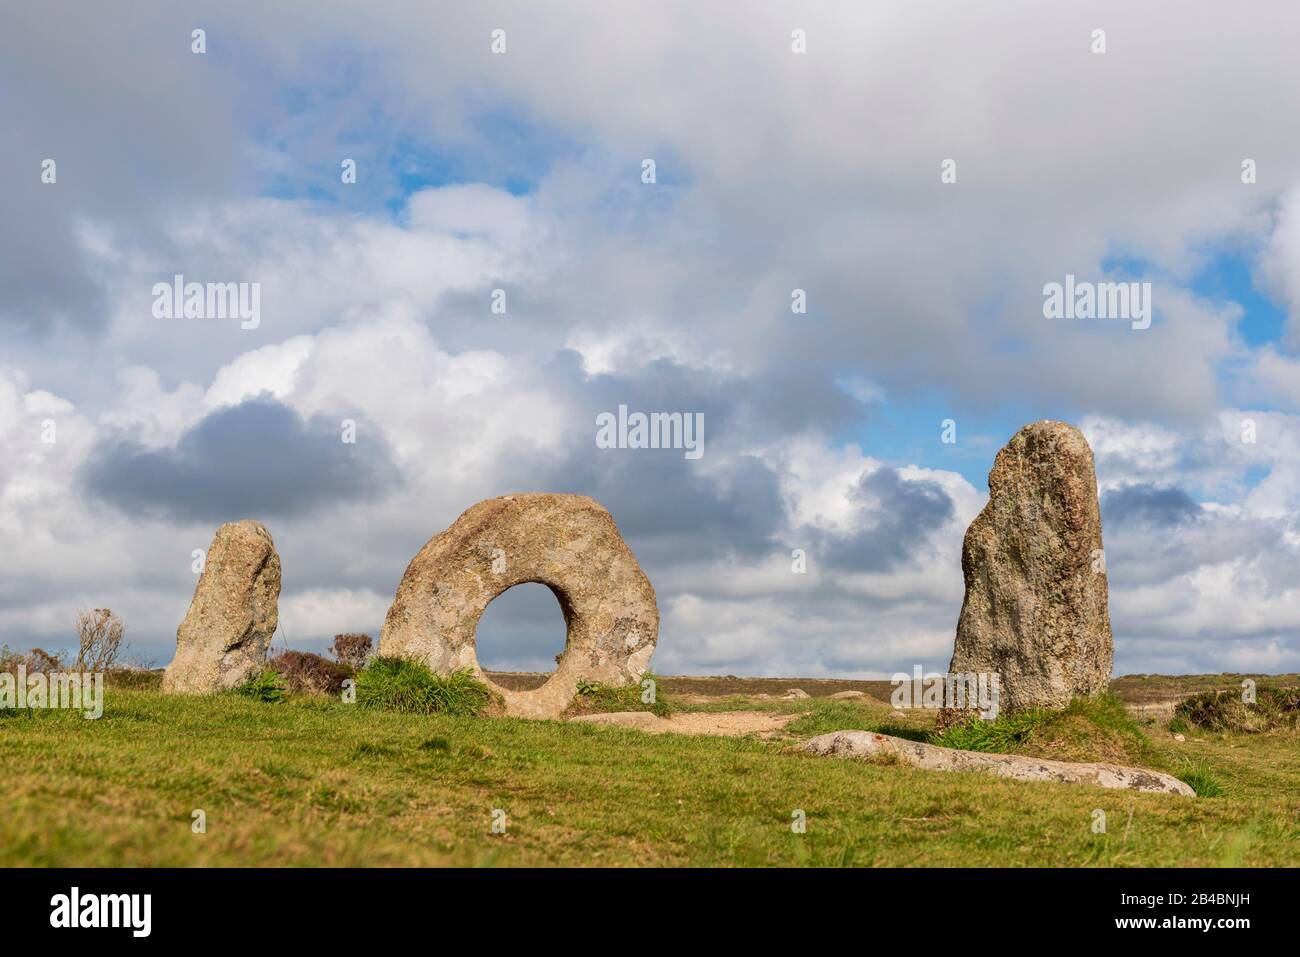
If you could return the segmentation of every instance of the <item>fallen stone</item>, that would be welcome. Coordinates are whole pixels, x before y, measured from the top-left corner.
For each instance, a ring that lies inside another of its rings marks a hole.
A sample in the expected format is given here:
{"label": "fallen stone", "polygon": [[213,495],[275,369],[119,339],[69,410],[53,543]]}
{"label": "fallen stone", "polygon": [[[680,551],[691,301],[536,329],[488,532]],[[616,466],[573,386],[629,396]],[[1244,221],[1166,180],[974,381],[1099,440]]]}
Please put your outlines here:
{"label": "fallen stone", "polygon": [[1093,455],[1083,434],[1064,422],[1040,421],[1022,428],[998,454],[989,476],[990,500],[966,532],[962,558],[965,592],[949,673],[956,674],[996,674],[1000,676],[999,710],[1010,712],[1035,707],[1064,709],[1073,697],[1095,695],[1107,690],[1112,670],[1113,646]]}
{"label": "fallen stone", "polygon": [[864,692],[856,690],[848,690],[831,694],[828,698],[836,700],[841,700],[861,698],[866,696]]}
{"label": "fallen stone", "polygon": [[867,731],[842,731],[816,736],[805,743],[804,750],[812,754],[896,762],[927,770],[985,772],[1017,780],[1088,784],[1100,787],[1195,796],[1192,787],[1170,775],[1151,770],[1100,763],[1074,763],[1015,755],[995,754],[956,750]]}
{"label": "fallen stone", "polygon": [[[538,718],[559,717],[571,702],[580,680],[618,686],[638,683],[646,670],[657,640],[659,618],[654,591],[609,514],[598,502],[585,496],[562,494],[513,494],[480,502],[463,513],[449,528],[432,538],[410,562],[388,611],[379,642],[378,654],[419,660],[441,675],[468,668],[500,696],[509,715]],[[478,663],[475,644],[476,626],[487,604],[509,588],[524,582],[544,583],[557,597],[567,625],[566,645],[555,672],[537,689],[516,691],[497,686],[486,677]]]}
{"label": "fallen stone", "polygon": [[177,651],[163,678],[162,691],[172,693],[209,693],[235,688],[256,676],[265,665],[266,652],[278,624],[278,597],[281,585],[280,562],[270,533],[258,522],[247,520],[220,525],[207,552],[204,567],[186,615],[177,632]]}
{"label": "fallen stone", "polygon": [[809,694],[801,689],[793,688],[788,690],[780,697],[784,699],[797,700],[807,699],[811,697]]}

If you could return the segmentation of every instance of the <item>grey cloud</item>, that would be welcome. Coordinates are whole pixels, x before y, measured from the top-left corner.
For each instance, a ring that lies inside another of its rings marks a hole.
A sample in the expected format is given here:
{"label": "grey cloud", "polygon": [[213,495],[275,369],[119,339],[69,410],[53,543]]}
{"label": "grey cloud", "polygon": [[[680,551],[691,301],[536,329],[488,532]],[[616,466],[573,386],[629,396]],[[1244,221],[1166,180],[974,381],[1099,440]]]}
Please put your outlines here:
{"label": "grey cloud", "polygon": [[179,520],[226,520],[301,515],[327,504],[350,500],[375,500],[397,480],[388,448],[377,429],[358,423],[356,444],[340,441],[340,419],[303,421],[292,409],[270,399],[259,398],[214,412],[183,435],[173,449],[149,449],[130,438],[104,441],[94,450],[84,468],[83,478],[88,492],[130,514],[163,516]]}
{"label": "grey cloud", "polygon": [[854,571],[880,572],[889,570],[904,562],[930,534],[947,523],[954,514],[954,505],[946,491],[936,483],[926,480],[904,480],[896,469],[886,466],[860,478],[854,494],[859,503],[858,512],[860,527],[850,534],[842,535],[823,533],[812,536],[818,542],[821,557],[833,566]]}
{"label": "grey cloud", "polygon": [[1195,501],[1181,488],[1130,483],[1107,491],[1101,498],[1101,507],[1104,526],[1108,529],[1118,525],[1136,524],[1156,526],[1175,526],[1194,521],[1200,516],[1201,510]]}

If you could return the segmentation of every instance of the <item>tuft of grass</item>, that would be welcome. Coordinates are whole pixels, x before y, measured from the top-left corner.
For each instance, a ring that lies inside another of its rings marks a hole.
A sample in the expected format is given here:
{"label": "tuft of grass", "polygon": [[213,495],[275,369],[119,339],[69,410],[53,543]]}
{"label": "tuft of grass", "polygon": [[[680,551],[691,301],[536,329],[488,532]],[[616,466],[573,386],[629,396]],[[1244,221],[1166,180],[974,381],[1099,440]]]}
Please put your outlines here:
{"label": "tuft of grass", "polygon": [[[639,683],[624,685],[612,685],[589,681],[579,681],[574,701],[569,710],[573,713],[602,713],[632,711],[649,711],[660,717],[668,717],[674,710],[665,697],[658,693],[659,678],[647,671]],[[656,692],[653,702],[644,701],[643,685],[648,680],[652,682]]]}
{"label": "tuft of grass", "polygon": [[1000,716],[992,721],[986,721],[974,716],[966,722],[954,725],[931,737],[931,743],[944,747],[970,751],[1008,753],[1013,752],[1032,739],[1036,732],[1052,718],[1049,710],[1033,709]]}
{"label": "tuft of grass", "polygon": [[437,675],[422,663],[395,657],[375,657],[356,676],[356,702],[363,707],[410,714],[446,714],[456,716],[475,716],[481,714],[492,702],[493,697],[489,688],[465,668],[446,676]]}
{"label": "tuft of grass", "polygon": [[374,757],[391,757],[397,755],[398,751],[394,748],[370,742],[363,742],[354,749],[352,756],[355,758]]}
{"label": "tuft of grass", "polygon": [[239,696],[268,703],[278,703],[285,699],[287,688],[281,675],[276,671],[269,669],[265,669],[240,687],[233,689],[233,693]]}
{"label": "tuft of grass", "polygon": [[835,700],[822,698],[795,701],[805,713],[788,724],[783,729],[786,734],[801,738],[845,730],[864,730],[917,741],[928,741],[928,732],[924,726],[932,721],[930,713],[916,712],[905,718],[898,719],[890,718],[886,706],[871,700]]}
{"label": "tuft of grass", "polygon": [[1093,761],[1150,766],[1159,762],[1150,741],[1116,696],[1110,694],[1087,698],[1076,698],[1063,710],[1033,709],[1002,715],[991,721],[974,718],[931,737],[932,744],[965,750],[1001,753],[1016,753],[1066,761]]}
{"label": "tuft of grass", "polygon": [[1212,731],[1225,731],[1241,733],[1259,733],[1300,727],[1300,687],[1286,687],[1258,686],[1256,690],[1256,702],[1244,703],[1240,689],[1208,691],[1193,695],[1180,703],[1175,710],[1175,716],[1169,727],[1171,731],[1184,731],[1193,728]]}
{"label": "tuft of grass", "polygon": [[1177,778],[1192,787],[1198,797],[1220,797],[1226,793],[1226,789],[1218,775],[1213,772],[1204,761],[1189,762],[1176,774]]}

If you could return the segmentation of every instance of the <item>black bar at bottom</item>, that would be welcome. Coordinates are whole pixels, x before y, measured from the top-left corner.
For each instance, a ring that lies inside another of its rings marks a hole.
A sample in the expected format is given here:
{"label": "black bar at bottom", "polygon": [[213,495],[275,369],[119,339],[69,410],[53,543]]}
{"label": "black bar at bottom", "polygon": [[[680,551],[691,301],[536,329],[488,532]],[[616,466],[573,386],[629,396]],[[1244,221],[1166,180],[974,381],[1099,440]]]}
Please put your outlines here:
{"label": "black bar at bottom", "polygon": [[556,934],[577,950],[643,935],[645,947],[674,947],[674,940],[773,943],[783,933],[842,940],[845,934],[865,934],[875,947],[883,937],[919,943],[932,938],[973,943],[996,934],[1064,933],[1070,942],[1106,937],[1198,934],[1225,943],[1256,930],[1279,932],[1294,926],[1295,870],[617,870],[518,870],[30,869],[0,871],[0,933],[8,946],[30,938],[118,941],[128,947],[164,943],[263,945],[269,943],[376,946],[414,934],[412,945],[451,943],[447,935],[478,934],[496,950],[513,939],[533,948]]}

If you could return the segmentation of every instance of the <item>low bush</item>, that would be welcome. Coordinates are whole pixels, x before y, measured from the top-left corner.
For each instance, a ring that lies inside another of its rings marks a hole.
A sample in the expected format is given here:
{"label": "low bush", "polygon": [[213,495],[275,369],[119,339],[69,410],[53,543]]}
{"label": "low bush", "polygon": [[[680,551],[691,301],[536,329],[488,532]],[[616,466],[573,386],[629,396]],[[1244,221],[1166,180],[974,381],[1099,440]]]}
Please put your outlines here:
{"label": "low bush", "polygon": [[336,695],[343,690],[344,681],[353,676],[354,670],[348,666],[309,652],[286,650],[270,660],[267,665],[283,678],[288,689],[295,693],[321,694]]}
{"label": "low bush", "polygon": [[156,690],[160,688],[164,671],[145,668],[118,667],[105,671],[105,680],[108,687],[116,689],[149,690]]}
{"label": "low bush", "polygon": [[356,676],[356,703],[365,707],[397,712],[421,714],[479,715],[492,703],[493,696],[489,688],[475,677],[469,669],[457,671],[447,676],[435,675],[425,664],[395,657],[375,657]]}
{"label": "low bush", "polygon": [[1244,733],[1257,733],[1283,729],[1294,729],[1300,726],[1300,687],[1277,688],[1269,686],[1258,686],[1253,704],[1242,701],[1242,691],[1234,689],[1201,692],[1182,701],[1175,710],[1174,718],[1170,725],[1171,730],[1184,730],[1195,729]]}
{"label": "low bush", "polygon": [[27,674],[44,673],[67,670],[67,652],[61,651],[49,652],[41,648],[34,648],[26,653],[13,652],[7,645],[0,649],[0,671],[15,674],[21,664]]}
{"label": "low bush", "polygon": [[75,666],[77,670],[92,672],[102,672],[111,668],[117,660],[122,650],[124,627],[120,617],[107,608],[78,612],[75,624],[79,648]]}
{"label": "low bush", "polygon": [[340,664],[348,667],[357,672],[364,667],[373,647],[373,640],[369,634],[349,633],[336,635],[329,650]]}

